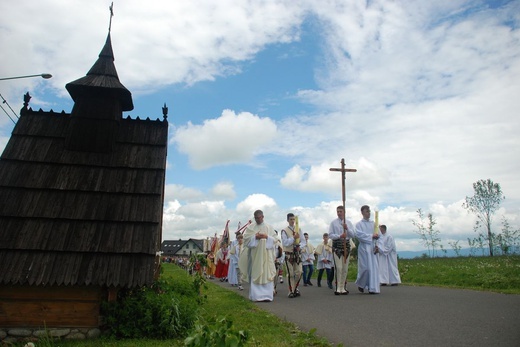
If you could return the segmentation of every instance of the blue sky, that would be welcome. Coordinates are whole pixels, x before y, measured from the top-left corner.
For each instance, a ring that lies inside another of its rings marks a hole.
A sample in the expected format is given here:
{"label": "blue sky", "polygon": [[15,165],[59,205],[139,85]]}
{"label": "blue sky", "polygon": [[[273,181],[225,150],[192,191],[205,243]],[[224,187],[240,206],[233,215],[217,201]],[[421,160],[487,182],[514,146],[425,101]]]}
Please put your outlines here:
{"label": "blue sky", "polygon": [[[361,218],[359,207],[365,203],[380,211],[380,220],[396,238],[398,250],[424,250],[411,222],[419,208],[434,215],[445,248],[457,240],[467,248],[467,238],[477,236],[472,229],[476,218],[461,207],[465,197],[473,194],[472,182],[489,178],[501,184],[506,198],[495,217],[494,229],[498,232],[502,216],[515,228],[520,227],[519,122],[520,97],[520,3],[516,1],[276,1],[155,1],[152,5],[133,0],[114,3],[112,42],[119,79],[132,93],[135,109],[124,116],[160,119],[164,102],[169,108],[170,132],[163,239],[202,238],[221,232],[228,218],[232,227],[251,219],[254,210],[263,208],[268,222],[278,229],[284,226],[286,213],[294,212],[300,216],[300,224],[316,244],[335,215],[335,207],[341,203],[341,176],[328,170],[339,166],[341,158],[358,172],[347,175],[347,217],[355,222]],[[32,108],[70,112],[73,102],[63,86],[85,74],[96,60],[107,35],[110,1],[38,1],[19,0],[0,3],[0,78],[46,72],[54,74],[52,80],[26,79],[0,82],[0,92],[15,110],[22,108],[22,95],[30,90]],[[0,118],[0,148],[4,148],[14,125],[3,112]]]}

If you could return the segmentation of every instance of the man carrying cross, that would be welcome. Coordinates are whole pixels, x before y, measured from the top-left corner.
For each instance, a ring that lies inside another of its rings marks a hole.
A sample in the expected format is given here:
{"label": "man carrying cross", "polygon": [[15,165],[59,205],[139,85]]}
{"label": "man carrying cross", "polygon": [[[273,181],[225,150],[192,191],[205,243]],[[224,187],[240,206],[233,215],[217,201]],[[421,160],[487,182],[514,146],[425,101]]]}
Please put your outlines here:
{"label": "man carrying cross", "polygon": [[332,221],[329,228],[329,237],[333,243],[333,252],[335,275],[335,295],[346,295],[350,292],[346,288],[350,250],[350,239],[354,237],[354,227],[350,220],[346,220],[345,213],[346,190],[345,188],[346,172],[356,172],[356,169],[346,169],[344,158],[341,161],[341,168],[331,168],[330,171],[340,171],[342,174],[342,205],[338,206],[336,210],[338,218]]}
{"label": "man carrying cross", "polygon": [[335,282],[334,293],[336,295],[346,295],[350,292],[346,288],[346,284],[348,271],[350,248],[350,238],[354,238],[354,228],[352,222],[345,219],[345,212],[344,207],[341,205],[336,208],[337,216],[339,218],[334,219],[330,224],[329,231],[329,238],[332,240],[334,265]]}

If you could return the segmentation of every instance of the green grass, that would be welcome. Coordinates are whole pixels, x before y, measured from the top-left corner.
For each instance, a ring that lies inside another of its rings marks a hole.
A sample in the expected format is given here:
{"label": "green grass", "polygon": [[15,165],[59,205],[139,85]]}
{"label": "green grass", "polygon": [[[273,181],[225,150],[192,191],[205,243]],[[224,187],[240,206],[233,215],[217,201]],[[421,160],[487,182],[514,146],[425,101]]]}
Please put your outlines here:
{"label": "green grass", "polygon": [[[520,294],[520,256],[502,256],[500,257],[479,257],[404,259],[399,260],[399,268],[403,285],[409,285],[440,286],[444,287],[472,289],[512,294]],[[232,321],[235,329],[249,331],[251,338],[247,346],[279,346],[283,347],[316,346],[331,346],[326,341],[315,336],[313,332],[303,332],[298,330],[294,324],[283,320],[261,309],[256,305],[234,292],[212,283],[207,283],[206,288],[201,292],[208,297],[200,312],[202,321],[207,321],[214,317],[224,317]],[[183,339],[171,340],[132,340],[112,341],[101,338],[96,340],[55,342],[54,344],[37,344],[38,347],[71,347],[84,347],[88,346],[99,347],[150,347],[183,346]],[[171,276],[176,279],[187,274],[175,265],[169,264],[163,264],[163,276]],[[357,264],[354,260],[350,262],[349,269],[349,282],[353,282],[357,274]]]}
{"label": "green grass", "polygon": [[411,285],[423,285],[470,289],[512,294],[520,294],[520,256],[500,256],[498,257],[474,257],[440,258],[411,259],[399,261],[399,269],[403,283]]}

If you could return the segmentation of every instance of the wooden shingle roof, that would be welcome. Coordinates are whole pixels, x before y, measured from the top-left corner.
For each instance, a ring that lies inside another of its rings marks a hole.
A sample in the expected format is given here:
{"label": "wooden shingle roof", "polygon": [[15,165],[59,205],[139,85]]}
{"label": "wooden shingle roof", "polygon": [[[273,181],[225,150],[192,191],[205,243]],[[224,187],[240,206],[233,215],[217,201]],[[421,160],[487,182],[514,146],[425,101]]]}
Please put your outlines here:
{"label": "wooden shingle roof", "polygon": [[101,91],[103,94],[111,93],[121,101],[123,111],[129,111],[133,109],[133,104],[130,91],[120,82],[118,76],[114,63],[114,58],[110,34],[108,34],[105,44],[100,53],[97,60],[85,76],[67,84],[66,87],[74,101],[77,101],[78,97],[83,91],[88,89]]}
{"label": "wooden shingle roof", "polygon": [[96,118],[96,114],[82,114],[86,108],[80,108],[70,114],[38,111],[24,108],[0,160],[0,284],[45,285],[90,285],[124,287],[136,287],[152,283],[157,269],[157,255],[160,251],[167,147],[168,121],[164,120],[123,119],[121,109],[132,101],[121,97],[120,91],[112,94],[97,90],[80,88],[77,95],[86,106],[91,95],[99,93],[106,99],[100,105],[109,105],[112,99],[116,106],[111,114],[110,148],[105,151],[88,151],[88,141],[77,151],[66,144],[72,130],[78,129],[75,117],[89,120],[89,130],[95,129],[97,123],[103,129],[105,120]]}

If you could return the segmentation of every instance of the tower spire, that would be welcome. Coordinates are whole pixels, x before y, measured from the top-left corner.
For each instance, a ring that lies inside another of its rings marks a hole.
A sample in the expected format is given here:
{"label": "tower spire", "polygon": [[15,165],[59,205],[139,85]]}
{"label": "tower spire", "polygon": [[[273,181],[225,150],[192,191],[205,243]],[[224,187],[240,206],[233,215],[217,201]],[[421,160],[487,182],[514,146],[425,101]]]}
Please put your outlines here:
{"label": "tower spire", "polygon": [[109,7],[110,12],[109,29],[108,28],[109,33],[111,32],[111,28],[112,18],[114,16],[113,9],[113,1]]}

